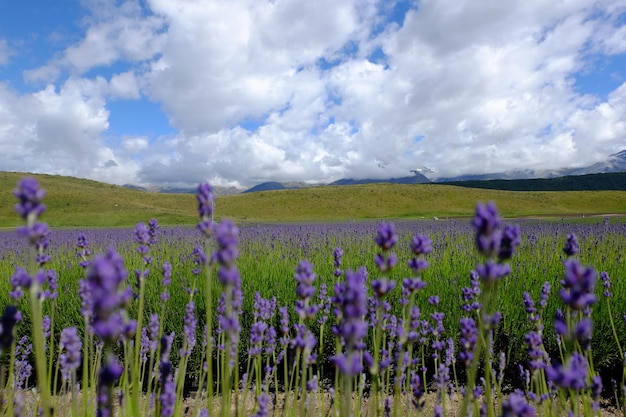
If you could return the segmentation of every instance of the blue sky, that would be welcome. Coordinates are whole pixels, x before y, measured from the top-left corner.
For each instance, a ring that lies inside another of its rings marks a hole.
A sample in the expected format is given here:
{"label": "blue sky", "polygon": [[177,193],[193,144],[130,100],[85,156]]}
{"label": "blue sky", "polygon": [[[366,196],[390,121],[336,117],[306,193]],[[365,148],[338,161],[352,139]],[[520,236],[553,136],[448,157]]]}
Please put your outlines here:
{"label": "blue sky", "polygon": [[551,169],[590,165],[626,148],[626,0],[517,1],[469,0],[359,0],[303,2],[299,0],[61,0],[0,1],[0,170],[70,175],[119,184],[190,186],[207,179],[215,184],[247,187],[263,181],[329,182],[343,177],[381,178],[411,175],[410,170],[426,166],[438,177],[522,169]]}

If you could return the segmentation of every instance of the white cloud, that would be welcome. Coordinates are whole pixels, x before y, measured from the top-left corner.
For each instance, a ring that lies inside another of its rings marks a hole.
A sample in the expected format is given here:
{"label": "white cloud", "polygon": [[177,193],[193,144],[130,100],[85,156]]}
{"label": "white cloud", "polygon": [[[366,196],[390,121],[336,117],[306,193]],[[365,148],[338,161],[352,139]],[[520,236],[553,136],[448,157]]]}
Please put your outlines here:
{"label": "white cloud", "polygon": [[155,64],[149,79],[153,98],[162,102],[171,115],[173,124],[188,133],[215,132],[249,118],[258,118],[284,107],[290,100],[299,79],[297,72],[315,65],[316,60],[339,49],[349,39],[356,26],[356,17],[352,3],[326,0],[322,2],[304,3],[295,1],[265,2],[245,2],[241,1],[172,3],[167,1],[151,1],[154,11],[165,15],[168,22],[168,32],[161,59]]}
{"label": "white cloud", "polygon": [[110,93],[112,98],[131,99],[139,99],[141,96],[139,83],[134,73],[130,71],[112,76],[109,83]]}
{"label": "white cloud", "polygon": [[153,17],[141,20],[124,16],[111,21],[102,22],[88,29],[85,39],[79,44],[68,49],[65,53],[63,63],[81,73],[97,66],[108,66],[119,60],[125,60],[133,62],[138,62],[150,59],[159,52],[163,38],[157,33],[162,27],[162,20]]}
{"label": "white cloud", "polygon": [[145,150],[149,147],[149,142],[148,138],[144,137],[125,137],[122,142],[122,148],[132,153],[137,153]]}
{"label": "white cloud", "polygon": [[[14,94],[7,87],[0,93],[0,146],[14,126],[23,126],[24,150],[12,153],[13,160],[29,161],[28,152],[56,152],[70,170],[104,178],[135,177],[145,183],[187,184],[209,178],[222,183],[248,185],[267,180],[332,180],[342,177],[386,177],[411,175],[409,170],[426,164],[443,176],[527,168],[556,168],[590,164],[624,148],[625,132],[624,85],[603,100],[596,95],[580,93],[575,76],[578,71],[594,71],[591,54],[626,54],[624,47],[626,0],[573,1],[525,0],[423,0],[398,24],[388,22],[391,1],[361,0],[303,2],[295,0],[148,1],[146,11],[140,1],[83,0],[92,14],[85,18],[85,37],[42,67],[25,72],[27,79],[58,83],[32,94]],[[146,97],[158,103],[177,132],[165,137],[126,136],[109,140],[107,100],[122,99],[140,100]],[[83,157],[80,164],[69,163],[79,155]]]}
{"label": "white cloud", "polygon": [[[104,132],[108,129],[108,113],[101,92],[107,88],[107,82],[100,78],[94,80],[78,79],[68,79],[59,90],[51,85],[32,94],[19,95],[0,84],[0,151],[3,155],[0,165],[1,170],[50,173],[98,179],[118,183],[124,183],[134,180],[138,168],[132,161],[116,156],[117,152],[106,145],[103,139]],[[107,161],[117,161],[117,166],[113,171]]]}

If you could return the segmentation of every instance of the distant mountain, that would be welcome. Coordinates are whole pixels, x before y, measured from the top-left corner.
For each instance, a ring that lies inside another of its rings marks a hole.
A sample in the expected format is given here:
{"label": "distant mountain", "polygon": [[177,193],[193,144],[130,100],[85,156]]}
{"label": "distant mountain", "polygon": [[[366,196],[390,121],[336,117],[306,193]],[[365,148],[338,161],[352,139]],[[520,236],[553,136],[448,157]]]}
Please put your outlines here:
{"label": "distant mountain", "polygon": [[248,189],[242,192],[245,193],[250,193],[254,192],[267,191],[281,190],[288,189],[282,183],[276,182],[264,182]]}
{"label": "distant mountain", "polygon": [[[163,193],[170,194],[197,194],[197,186],[193,187],[172,187],[168,186],[160,187],[153,187],[147,188],[135,185],[129,184],[124,184],[123,187],[126,188],[140,191],[149,192]],[[214,192],[216,196],[223,195],[228,195],[237,194],[241,193],[241,189],[234,187],[228,187],[212,186]]]}
{"label": "distant mountain", "polygon": [[[266,182],[259,184],[244,191],[234,187],[213,187],[216,195],[226,195],[264,191],[268,191],[330,185],[334,186],[380,183],[410,184],[441,183],[450,183],[477,188],[487,188],[519,190],[524,189],[544,190],[553,189],[563,190],[570,189],[622,189],[620,188],[596,188],[605,186],[618,187],[614,185],[604,185],[595,184],[600,181],[613,181],[613,178],[604,178],[600,177],[593,179],[576,181],[569,179],[564,181],[557,186],[550,182],[545,183],[515,184],[507,183],[507,180],[518,180],[555,179],[564,177],[581,176],[592,174],[626,172],[626,149],[611,155],[604,161],[583,168],[568,168],[553,170],[541,170],[521,169],[504,172],[484,174],[471,174],[454,177],[449,177],[430,179],[425,174],[434,174],[433,169],[423,167],[410,171],[415,175],[404,177],[380,179],[360,179],[344,178],[328,184],[314,184],[302,182]],[[165,193],[175,193],[194,194],[198,191],[196,187],[162,187],[146,188],[129,184],[123,186],[135,190]],[[461,182],[468,182],[465,184],[458,184]],[[480,185],[480,181],[487,184]],[[492,182],[497,180],[505,182]],[[595,185],[589,185],[589,181]]]}
{"label": "distant mountain", "polygon": [[455,177],[444,177],[433,180],[439,182],[477,181],[500,180],[537,179],[544,179],[592,174],[620,172],[626,171],[626,149],[611,155],[605,160],[586,167],[576,168],[567,168],[552,170],[540,170],[522,169],[496,173],[463,175]]}
{"label": "distant mountain", "polygon": [[492,189],[510,191],[594,191],[613,190],[626,191],[626,172],[614,172],[610,173],[591,174],[581,175],[574,175],[554,178],[526,179],[507,180],[503,179],[485,180],[476,180],[454,181],[439,183],[438,184],[452,185],[471,188],[484,189]]}
{"label": "distant mountain", "polygon": [[182,194],[193,194],[197,193],[197,187],[160,187],[158,190],[159,193],[163,193]]}
{"label": "distant mountain", "polygon": [[134,185],[130,184],[123,184],[122,187],[133,190],[146,192],[149,190],[144,187]]}
{"label": "distant mountain", "polygon": [[341,179],[336,181],[329,184],[334,186],[339,185],[356,185],[360,184],[381,183],[409,184],[420,184],[429,183],[432,181],[422,174],[418,172],[414,172],[414,176],[402,177],[398,178],[378,179],[361,179],[357,180],[353,179]]}
{"label": "distant mountain", "polygon": [[608,159],[604,161],[596,163],[588,167],[575,169],[572,169],[568,175],[581,175],[588,174],[601,173],[622,172],[626,171],[626,150],[622,150],[622,151],[615,154],[610,155]]}

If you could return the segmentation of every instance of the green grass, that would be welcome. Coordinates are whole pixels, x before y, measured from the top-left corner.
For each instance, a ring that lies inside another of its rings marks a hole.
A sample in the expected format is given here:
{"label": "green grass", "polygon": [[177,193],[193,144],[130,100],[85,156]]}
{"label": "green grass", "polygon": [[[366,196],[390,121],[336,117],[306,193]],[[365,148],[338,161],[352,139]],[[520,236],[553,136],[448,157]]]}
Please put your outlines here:
{"label": "green grass", "polygon": [[[476,201],[495,200],[504,216],[561,216],[599,213],[625,213],[623,192],[508,192],[464,189],[434,185],[382,185],[331,187],[220,197],[217,203],[218,212],[238,220],[295,221],[356,219],[390,217],[398,218],[471,216]],[[506,351],[510,369],[527,360],[523,336],[531,328],[521,303],[523,291],[529,291],[536,301],[543,281],[549,281],[553,287],[545,314],[547,350],[556,358],[557,346],[551,330],[555,310],[563,307],[557,293],[563,273],[561,248],[568,233],[576,229],[582,249],[577,258],[600,271],[607,271],[613,279],[612,313],[622,346],[626,343],[621,319],[626,303],[626,281],[620,279],[626,269],[622,255],[626,249],[622,225],[602,225],[602,218],[595,218],[596,225],[572,225],[567,221],[549,222],[522,221],[523,244],[511,262],[512,275],[498,282],[494,308],[503,313],[502,325],[497,329],[495,351]],[[378,251],[373,242],[376,222],[365,222],[367,230],[357,230],[356,224],[349,223],[345,233],[319,232],[320,225],[316,224],[294,236],[275,225],[252,225],[245,228],[252,236],[240,242],[241,255],[237,263],[243,278],[244,299],[241,341],[245,348],[253,318],[251,314],[254,292],[259,291],[264,297],[277,296],[279,305],[293,305],[295,300],[294,266],[303,258],[312,261],[319,278],[317,283],[326,283],[331,290],[335,281],[331,256],[334,246],[341,246],[346,254],[342,267],[347,270],[366,265],[372,280],[378,277],[373,260]],[[196,223],[195,197],[191,195],[150,194],[73,178],[40,176],[41,186],[49,191],[45,203],[50,207],[44,218],[54,226],[77,224],[71,221],[92,221],[84,224],[101,226],[130,224],[156,217],[162,223]],[[427,233],[433,240],[433,251],[427,258],[430,266],[422,275],[428,286],[418,294],[417,301],[425,320],[436,309],[426,301],[430,295],[441,295],[441,303],[437,309],[445,312],[444,325],[449,335],[455,335],[462,312],[460,308],[461,287],[468,285],[468,273],[481,259],[474,251],[474,236],[467,219],[448,222],[406,222],[395,250],[401,261],[389,277],[399,282],[411,274],[407,266],[409,241],[414,232]],[[192,236],[171,236],[164,234],[151,252],[154,259],[147,282],[145,315],[161,310],[159,267],[165,259],[172,262],[174,269],[171,299],[162,318],[166,331],[174,330],[178,336],[174,351],[181,345],[182,313],[188,299],[186,288],[199,288],[198,300],[207,296],[201,275],[195,283],[191,251],[197,240]],[[49,266],[58,272],[61,293],[57,307],[56,330],[80,322],[77,282],[85,273],[76,265],[75,248],[71,245],[55,246],[60,240],[51,244],[52,261]],[[599,282],[596,289],[600,302],[593,308],[594,330],[592,344],[596,370],[612,373],[622,365],[607,321],[608,309]],[[0,190],[3,212],[15,224],[21,223],[12,212],[13,200],[10,194],[21,174],[1,174],[8,190]],[[117,246],[133,279],[133,271],[142,266],[128,229],[128,241]],[[0,263],[0,274],[9,278],[17,265],[25,264],[29,255],[8,249]],[[333,338],[326,332],[325,352],[320,352],[320,363],[332,354]],[[9,280],[0,285],[0,305],[7,305]],[[392,312],[399,313],[399,286],[390,297]],[[190,370],[202,369],[197,355],[191,359]],[[19,306],[24,313],[25,322],[29,322],[28,307],[23,300]],[[196,311],[201,321],[204,316],[203,303],[197,302]],[[26,335],[31,329],[24,325],[19,331]],[[134,303],[130,308],[131,317],[138,311]],[[77,207],[76,212],[62,210],[66,207]],[[121,211],[101,209],[112,205]],[[217,291],[211,295],[216,306]]]}
{"label": "green grass", "polygon": [[[476,201],[495,201],[504,217],[547,217],[576,216],[612,213],[626,214],[626,191],[542,192],[520,192],[472,189],[460,187],[432,184],[407,185],[393,184],[366,184],[368,185],[313,187],[304,189],[272,191],[218,197],[216,203],[216,215],[232,218],[237,221],[268,222],[329,221],[355,220],[359,219],[457,217],[472,216]],[[48,193],[45,201],[49,211],[43,216],[53,227],[78,226],[95,226],[99,227],[130,226],[155,216],[161,224],[194,224],[197,220],[197,206],[195,196],[190,194],[167,194],[144,192],[84,179],[49,175],[2,172],[0,176],[0,227],[12,227],[21,223],[13,211],[15,200],[11,194],[20,178],[27,175],[34,176]]]}

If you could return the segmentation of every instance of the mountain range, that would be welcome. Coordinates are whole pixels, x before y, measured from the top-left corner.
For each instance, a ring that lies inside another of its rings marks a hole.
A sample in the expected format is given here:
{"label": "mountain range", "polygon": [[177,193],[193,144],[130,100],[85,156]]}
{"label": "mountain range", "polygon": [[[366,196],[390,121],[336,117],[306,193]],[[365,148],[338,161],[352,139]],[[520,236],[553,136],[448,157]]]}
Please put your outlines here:
{"label": "mountain range", "polygon": [[611,155],[604,161],[598,162],[589,166],[577,168],[565,168],[553,170],[531,170],[529,169],[515,170],[497,173],[483,174],[471,174],[454,177],[438,178],[433,182],[451,182],[466,181],[470,180],[474,181],[497,180],[534,179],[544,179],[571,176],[575,176],[591,174],[621,172],[626,171],[626,149]]}
{"label": "mountain range", "polygon": [[[477,181],[547,179],[594,174],[626,172],[626,149],[609,156],[606,160],[585,167],[573,168],[565,168],[553,170],[538,170],[524,169],[484,174],[471,174],[452,177],[429,178],[421,172],[432,174],[431,170],[420,169],[411,171],[413,175],[399,178],[367,179],[360,179],[344,178],[328,184],[313,184],[301,182],[264,182],[245,190],[234,187],[213,187],[216,194],[221,195],[290,189],[327,185],[335,186],[377,183],[416,184],[433,183],[457,183],[466,181],[473,182]],[[166,193],[196,193],[197,187],[158,187],[146,188],[128,184],[123,186],[125,187],[139,190]]]}

